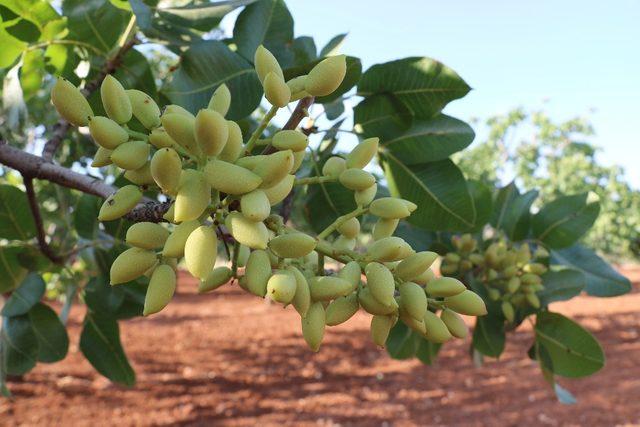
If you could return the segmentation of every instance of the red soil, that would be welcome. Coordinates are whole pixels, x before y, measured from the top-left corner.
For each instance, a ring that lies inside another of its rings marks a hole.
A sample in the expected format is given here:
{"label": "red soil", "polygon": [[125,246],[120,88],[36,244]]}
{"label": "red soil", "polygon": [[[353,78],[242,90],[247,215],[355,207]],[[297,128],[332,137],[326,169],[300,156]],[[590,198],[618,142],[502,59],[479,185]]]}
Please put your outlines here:
{"label": "red soil", "polygon": [[138,376],[138,385],[129,389],[114,385],[96,373],[78,351],[77,345],[83,309],[79,304],[72,312],[70,324],[72,347],[65,362],[39,366],[21,381],[8,384],[16,397],[12,400],[0,400],[0,425],[57,425],[74,426],[119,425],[371,425],[607,425],[640,423],[640,316],[640,269],[624,270],[635,282],[636,292],[613,299],[577,298],[570,302],[554,304],[553,309],[576,319],[598,337],[607,355],[607,367],[588,379],[560,381],[579,398],[577,404],[569,407],[558,403],[534,364],[524,355],[531,341],[531,330],[524,325],[509,338],[505,353],[499,361],[488,360],[483,369],[476,368],[468,357],[469,339],[445,345],[436,367],[425,366],[416,360],[396,361],[372,344],[368,336],[368,317],[361,313],[345,324],[328,330],[320,354],[310,353],[301,337],[299,319],[293,308],[281,309],[231,287],[203,296],[195,295],[194,284],[183,278],[178,295],[165,311],[149,319],[136,319],[122,323],[121,332],[125,349]]}

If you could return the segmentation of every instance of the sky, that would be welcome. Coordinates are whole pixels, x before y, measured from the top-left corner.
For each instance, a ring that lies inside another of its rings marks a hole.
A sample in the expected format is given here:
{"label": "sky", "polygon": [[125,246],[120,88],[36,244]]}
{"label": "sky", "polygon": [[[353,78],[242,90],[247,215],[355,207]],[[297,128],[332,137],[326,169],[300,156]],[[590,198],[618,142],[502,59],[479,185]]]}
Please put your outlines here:
{"label": "sky", "polygon": [[607,164],[619,164],[625,168],[629,182],[636,188],[640,188],[640,138],[636,129],[640,119],[640,0],[579,1],[575,0],[501,1],[495,0],[442,2],[411,0],[382,1],[378,0],[286,0],[295,21],[295,35],[313,35],[319,48],[336,34],[349,32],[341,52],[361,58],[365,69],[373,64],[409,56],[427,56],[439,60],[457,71],[473,89],[469,95],[448,105],[444,112],[462,119],[481,118],[505,112],[518,105],[530,110],[544,107],[557,121],[578,116],[589,116],[597,134],[591,141],[602,148],[601,159]]}

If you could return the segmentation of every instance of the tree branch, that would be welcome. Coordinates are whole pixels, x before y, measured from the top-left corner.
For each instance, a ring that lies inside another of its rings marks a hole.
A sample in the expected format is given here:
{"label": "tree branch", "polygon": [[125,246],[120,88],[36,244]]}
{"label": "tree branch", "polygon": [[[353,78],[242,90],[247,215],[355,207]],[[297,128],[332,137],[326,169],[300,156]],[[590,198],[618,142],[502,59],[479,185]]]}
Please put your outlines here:
{"label": "tree branch", "polygon": [[[102,69],[81,91],[84,96],[88,97],[99,88],[107,75],[112,73],[122,64],[125,54],[135,45],[140,42],[135,36],[131,39],[120,48],[114,57],[107,61]],[[42,156],[46,161],[50,162],[66,135],[71,126],[70,123],[61,118],[53,127],[52,135],[48,141],[44,145]]]}
{"label": "tree branch", "polygon": [[46,239],[43,222],[33,185],[33,178],[29,176],[23,176],[27,197],[36,228],[36,236],[40,250],[49,260],[56,264],[63,265],[65,260],[64,258],[56,254],[46,241]]}
{"label": "tree branch", "polygon": [[[113,194],[117,189],[107,184],[101,179],[78,173],[64,167],[46,161],[42,158],[8,145],[5,140],[0,140],[0,163],[18,171],[26,178],[47,180],[65,187],[101,197],[106,198]],[[164,202],[146,201],[127,214],[126,218],[136,222],[146,221],[155,222],[165,221],[162,217],[169,208],[171,202]]]}

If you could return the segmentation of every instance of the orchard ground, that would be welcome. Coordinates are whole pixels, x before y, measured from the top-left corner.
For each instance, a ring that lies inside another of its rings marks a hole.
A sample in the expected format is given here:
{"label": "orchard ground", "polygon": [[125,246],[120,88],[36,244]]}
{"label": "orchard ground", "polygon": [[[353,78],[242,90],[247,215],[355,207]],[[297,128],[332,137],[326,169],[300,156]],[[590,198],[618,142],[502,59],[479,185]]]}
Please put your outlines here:
{"label": "orchard ground", "polygon": [[360,313],[344,325],[327,329],[323,347],[317,355],[308,350],[301,336],[299,318],[292,307],[286,309],[245,294],[236,286],[228,286],[205,296],[196,295],[194,281],[183,276],[176,298],[165,311],[148,319],[139,318],[121,323],[122,342],[138,375],[138,384],[130,389],[114,385],[96,373],[77,349],[83,306],[74,306],[70,322],[71,350],[64,363],[40,365],[21,381],[8,384],[16,397],[12,400],[0,400],[0,425],[119,425],[367,425],[607,425],[640,423],[640,319],[636,313],[640,303],[640,266],[621,269],[634,283],[634,293],[611,299],[580,297],[566,303],[556,303],[551,308],[574,318],[596,335],[606,351],[607,364],[603,371],[583,380],[561,380],[561,384],[575,393],[579,403],[569,406],[559,404],[539,373],[539,369],[525,354],[531,342],[530,324],[525,324],[509,339],[505,353],[499,361],[487,360],[485,369],[476,369],[468,356],[469,338],[445,345],[436,367],[424,366],[418,360],[396,361],[372,344],[368,334],[369,316]]}

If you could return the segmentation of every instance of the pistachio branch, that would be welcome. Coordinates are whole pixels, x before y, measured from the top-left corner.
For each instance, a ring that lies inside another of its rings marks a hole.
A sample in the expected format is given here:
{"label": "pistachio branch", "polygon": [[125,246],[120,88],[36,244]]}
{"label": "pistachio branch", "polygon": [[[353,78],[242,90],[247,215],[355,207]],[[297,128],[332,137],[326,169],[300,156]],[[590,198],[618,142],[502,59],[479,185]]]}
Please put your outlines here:
{"label": "pistachio branch", "polygon": [[24,176],[24,183],[26,190],[27,197],[29,205],[34,221],[36,229],[36,236],[40,252],[48,258],[52,262],[60,265],[64,264],[65,259],[54,252],[54,251],[49,245],[46,240],[43,221],[34,189],[33,182],[33,178],[29,176]]}
{"label": "pistachio branch", "polygon": [[319,239],[323,239],[330,235],[330,234],[336,230],[347,221],[353,218],[357,217],[366,213],[369,211],[369,207],[362,207],[358,208],[351,212],[346,214],[339,217],[331,224],[321,232],[318,236]]}

